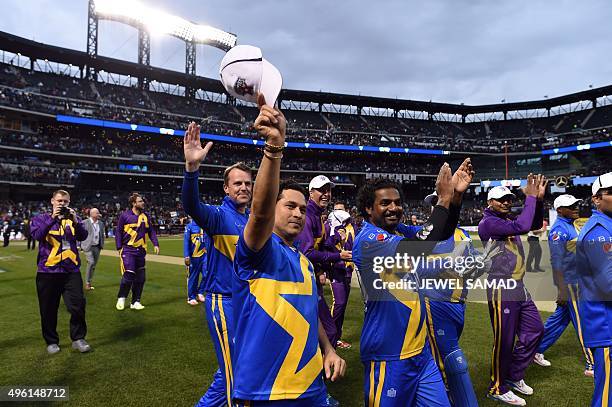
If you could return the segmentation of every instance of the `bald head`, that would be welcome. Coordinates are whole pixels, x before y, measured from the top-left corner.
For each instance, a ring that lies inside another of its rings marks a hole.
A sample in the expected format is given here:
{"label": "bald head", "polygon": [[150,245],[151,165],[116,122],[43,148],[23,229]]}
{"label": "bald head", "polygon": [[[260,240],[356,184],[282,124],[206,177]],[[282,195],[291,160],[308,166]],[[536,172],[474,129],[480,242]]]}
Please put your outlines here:
{"label": "bald head", "polygon": [[95,221],[99,220],[100,218],[100,213],[98,209],[96,208],[92,208],[89,213],[91,218]]}

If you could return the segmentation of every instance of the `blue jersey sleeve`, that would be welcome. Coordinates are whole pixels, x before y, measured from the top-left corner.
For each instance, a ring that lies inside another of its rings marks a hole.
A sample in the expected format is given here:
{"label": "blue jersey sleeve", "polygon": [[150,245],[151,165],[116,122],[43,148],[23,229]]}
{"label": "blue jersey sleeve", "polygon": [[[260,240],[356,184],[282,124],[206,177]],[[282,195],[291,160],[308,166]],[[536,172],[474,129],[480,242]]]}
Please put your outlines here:
{"label": "blue jersey sleeve", "polygon": [[234,260],[236,273],[240,279],[245,280],[252,279],[263,264],[272,262],[274,253],[273,246],[273,237],[271,236],[261,249],[256,252],[250,249],[244,241],[243,235],[241,235],[236,246],[236,252]]}
{"label": "blue jersey sleeve", "polygon": [[551,260],[552,267],[554,271],[563,271],[563,261],[566,249],[566,242],[570,239],[569,235],[565,229],[559,226],[554,226],[551,230],[548,237]]}
{"label": "blue jersey sleeve", "polygon": [[217,235],[222,221],[222,215],[218,207],[200,202],[198,181],[199,177],[199,170],[192,172],[185,172],[183,181],[182,194],[182,202],[185,212],[192,217],[194,221],[208,233],[211,235]]}
{"label": "blue jersey sleeve", "polygon": [[583,261],[588,261],[596,287],[604,293],[607,300],[612,292],[612,234],[606,228],[601,225],[597,225],[586,234],[583,241],[583,247],[587,258]]}

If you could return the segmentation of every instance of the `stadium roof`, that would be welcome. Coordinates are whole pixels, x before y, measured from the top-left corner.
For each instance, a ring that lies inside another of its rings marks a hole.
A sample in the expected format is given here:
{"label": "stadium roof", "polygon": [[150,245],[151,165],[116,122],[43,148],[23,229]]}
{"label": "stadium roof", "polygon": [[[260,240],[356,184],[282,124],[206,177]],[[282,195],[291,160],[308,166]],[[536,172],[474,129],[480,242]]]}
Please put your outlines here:
{"label": "stadium roof", "polygon": [[[468,105],[409,100],[405,99],[386,98],[311,91],[285,89],[281,92],[280,99],[293,101],[389,109],[398,110],[423,111],[432,114],[438,113],[453,114],[464,116],[472,114],[544,109],[586,101],[591,101],[604,96],[612,95],[612,85],[547,99],[531,101],[482,105]],[[188,75],[181,72],[147,66],[103,56],[91,57],[85,52],[40,43],[0,31],[0,50],[21,54],[32,59],[47,60],[81,67],[90,66],[98,70],[136,77],[147,76],[150,80],[196,88],[217,93],[225,93],[219,80],[204,77]]]}

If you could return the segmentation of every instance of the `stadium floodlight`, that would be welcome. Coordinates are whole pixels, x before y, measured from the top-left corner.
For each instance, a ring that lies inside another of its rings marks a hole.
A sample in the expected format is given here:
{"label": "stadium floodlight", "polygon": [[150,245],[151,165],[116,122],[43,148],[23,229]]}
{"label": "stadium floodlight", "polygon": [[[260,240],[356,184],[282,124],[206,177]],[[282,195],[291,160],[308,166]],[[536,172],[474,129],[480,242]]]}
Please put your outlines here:
{"label": "stadium floodlight", "polygon": [[96,15],[101,18],[118,21],[143,28],[154,34],[168,34],[188,42],[207,44],[227,51],[236,45],[237,39],[236,35],[205,25],[198,25],[177,16],[172,15],[160,10],[150,8],[136,0],[94,0],[94,4]]}

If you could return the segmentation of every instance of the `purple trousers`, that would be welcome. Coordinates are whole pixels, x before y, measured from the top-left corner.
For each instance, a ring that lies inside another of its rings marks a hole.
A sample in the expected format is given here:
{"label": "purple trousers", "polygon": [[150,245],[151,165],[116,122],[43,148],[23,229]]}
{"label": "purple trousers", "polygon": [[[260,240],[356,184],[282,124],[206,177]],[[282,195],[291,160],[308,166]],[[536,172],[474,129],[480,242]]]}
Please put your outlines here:
{"label": "purple trousers", "polygon": [[342,338],[342,330],[346,307],[347,306],[350,290],[350,277],[345,277],[338,280],[333,279],[331,283],[332,300],[331,313],[332,318],[336,327],[338,340]]}
{"label": "purple trousers", "polygon": [[524,287],[520,286],[515,289],[509,289],[497,288],[488,290],[488,303],[494,338],[491,372],[491,382],[489,388],[489,394],[503,394],[510,390],[507,384],[508,381],[517,382],[524,378],[526,369],[532,361],[543,336],[544,328],[537,308]]}
{"label": "purple trousers", "polygon": [[337,329],[333,319],[329,308],[325,300],[323,293],[323,289],[321,285],[317,282],[318,302],[318,317],[321,322],[329,340],[332,346],[336,349],[337,342],[339,338]]}

